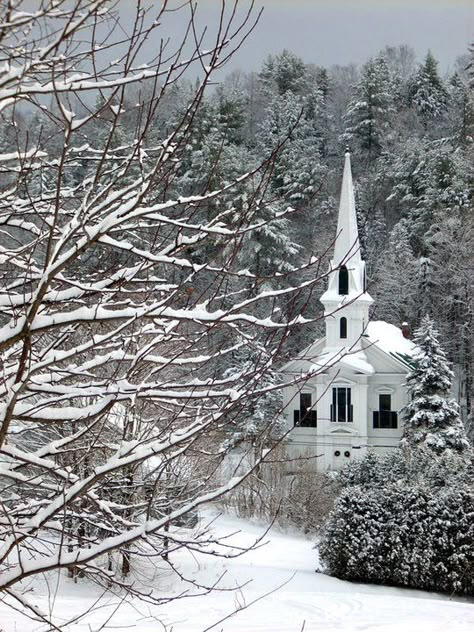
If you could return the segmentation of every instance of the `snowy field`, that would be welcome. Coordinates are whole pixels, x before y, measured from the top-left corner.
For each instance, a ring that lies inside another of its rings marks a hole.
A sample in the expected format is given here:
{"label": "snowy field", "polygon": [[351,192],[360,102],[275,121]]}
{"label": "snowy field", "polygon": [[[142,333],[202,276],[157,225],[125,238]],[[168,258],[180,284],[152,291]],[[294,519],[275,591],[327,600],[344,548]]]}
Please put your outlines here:
{"label": "snowy field", "polygon": [[[223,591],[204,596],[186,598],[158,607],[133,600],[127,603],[102,594],[97,587],[83,581],[76,584],[66,578],[49,577],[48,583],[36,581],[28,586],[30,601],[46,612],[52,612],[55,625],[66,632],[97,632],[101,630],[134,630],[140,632],[202,632],[206,630],[233,632],[369,631],[374,632],[472,632],[474,628],[474,603],[467,600],[454,601],[445,596],[417,591],[347,583],[316,572],[317,558],[311,541],[301,536],[284,534],[272,529],[265,537],[261,547],[230,560],[186,553],[174,554],[173,561],[180,569],[204,583],[214,583],[224,574],[220,584],[224,588],[243,586],[235,591]],[[262,528],[228,516],[219,516],[213,525],[217,535],[233,534],[227,542],[235,547],[250,545],[262,535]],[[0,603],[0,632],[44,632],[52,628],[31,621]],[[167,594],[171,591],[189,590],[189,586],[180,584],[169,574],[162,573],[152,579],[145,564],[140,575],[136,575],[136,581],[147,583]],[[92,609],[85,617],[79,616],[88,608]],[[236,610],[237,614],[225,619],[228,614]],[[204,515],[207,520],[211,515],[209,511]]]}

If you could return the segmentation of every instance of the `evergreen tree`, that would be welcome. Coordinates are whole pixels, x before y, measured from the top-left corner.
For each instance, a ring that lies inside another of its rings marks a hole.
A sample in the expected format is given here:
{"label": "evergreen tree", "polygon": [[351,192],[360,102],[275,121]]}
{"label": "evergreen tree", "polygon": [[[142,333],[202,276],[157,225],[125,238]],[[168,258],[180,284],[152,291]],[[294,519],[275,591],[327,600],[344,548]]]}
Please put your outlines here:
{"label": "evergreen tree", "polygon": [[417,280],[418,262],[414,256],[410,243],[406,220],[402,219],[391,231],[387,249],[381,258],[381,262],[376,278],[377,288],[376,292],[377,300],[377,317],[398,325],[405,321],[410,322],[414,321],[416,314]]}
{"label": "evergreen tree", "polygon": [[408,481],[398,481],[381,487],[352,486],[343,490],[323,531],[319,548],[319,554],[329,573],[343,579],[351,581],[398,585],[428,590],[433,590],[474,595],[474,556],[473,552],[474,530],[472,519],[473,496],[472,485],[458,485],[433,489],[426,486],[414,486]]}
{"label": "evergreen tree", "polygon": [[444,347],[452,360],[457,379],[457,398],[461,407],[462,418],[468,420],[472,409],[472,360],[474,352],[474,340],[472,334],[472,325],[474,309],[472,290],[472,274],[474,243],[474,225],[472,214],[468,211],[454,214],[449,217],[442,215],[443,220],[436,224],[427,239],[433,269],[432,282],[432,292],[439,328],[445,341]]}
{"label": "evergreen tree", "polygon": [[467,67],[470,79],[470,86],[473,87],[474,85],[474,42],[469,45],[468,49],[469,53],[469,61]]}
{"label": "evergreen tree", "polygon": [[367,62],[363,68],[361,76],[356,88],[354,98],[350,103],[346,115],[347,124],[344,139],[349,142],[354,138],[363,151],[368,153],[369,160],[380,153],[393,109],[393,93],[387,63],[382,56]]}
{"label": "evergreen tree", "polygon": [[416,364],[407,377],[407,383],[410,400],[405,410],[405,419],[402,445],[408,448],[425,447],[438,454],[450,449],[459,452],[466,450],[469,446],[459,414],[459,408],[456,402],[450,398],[451,382],[453,375],[445,354],[438,340],[439,335],[430,316],[425,316],[420,327],[415,333],[415,342],[418,346],[419,350],[415,358]]}
{"label": "evergreen tree", "polygon": [[409,90],[409,101],[415,108],[426,127],[429,121],[440,116],[447,109],[448,103],[448,92],[438,72],[438,63],[430,51],[429,51],[423,64],[421,64],[411,80]]}
{"label": "evergreen tree", "polygon": [[416,588],[461,593],[474,594],[474,574],[473,559],[474,528],[472,520],[473,495],[472,486],[472,454],[447,450],[435,456],[430,450],[419,450],[414,459],[408,450],[400,450],[380,455],[371,450],[359,460],[353,461],[338,473],[337,482],[344,487],[320,536],[319,555],[329,573],[346,580],[410,586]]}
{"label": "evergreen tree", "polygon": [[320,148],[323,143],[319,118],[322,105],[322,95],[317,89],[304,98],[290,92],[278,97],[274,97],[267,108],[265,119],[260,128],[258,136],[259,151],[263,157],[268,157],[275,146],[282,144],[281,150],[275,160],[272,175],[272,190],[292,206],[303,207],[313,200],[314,196],[320,185],[325,171],[320,159]]}
{"label": "evergreen tree", "polygon": [[403,146],[398,148],[396,152],[382,156],[390,163],[385,166],[385,177],[391,182],[389,186],[388,202],[396,202],[398,214],[407,217],[407,228],[414,254],[418,256],[427,256],[426,236],[434,224],[438,223],[437,217],[454,214],[469,207],[472,194],[472,175],[466,167],[469,163],[465,150],[457,147],[456,142],[450,139],[438,140],[421,140],[415,137],[409,140],[405,139]]}
{"label": "evergreen tree", "polygon": [[451,106],[450,111],[450,122],[451,132],[458,140],[461,144],[470,144],[474,135],[474,96],[469,85],[469,78],[461,76],[459,72],[455,72],[450,81],[450,93],[451,97],[450,102]]}
{"label": "evergreen tree", "polygon": [[[238,258],[241,265],[245,265],[252,274],[262,277],[269,275],[271,269],[281,274],[290,272],[294,270],[301,254],[301,249],[293,240],[291,235],[292,229],[290,220],[278,216],[284,211],[285,205],[280,201],[261,205],[258,212],[253,218],[253,224],[257,227],[247,232],[242,240]],[[248,203],[246,195],[243,199],[243,210],[244,214]]]}
{"label": "evergreen tree", "polygon": [[292,92],[298,94],[302,94],[306,85],[306,67],[303,60],[290,51],[285,49],[279,54],[274,56],[270,55],[264,62],[260,77],[267,90],[274,93],[276,88],[278,95],[283,95],[288,92]]}

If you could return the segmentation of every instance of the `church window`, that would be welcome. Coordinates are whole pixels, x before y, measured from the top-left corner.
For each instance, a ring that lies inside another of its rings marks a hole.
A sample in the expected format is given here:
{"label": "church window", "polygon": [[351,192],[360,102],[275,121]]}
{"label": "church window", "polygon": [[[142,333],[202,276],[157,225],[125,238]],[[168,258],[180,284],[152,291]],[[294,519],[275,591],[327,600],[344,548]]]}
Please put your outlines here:
{"label": "church window", "polygon": [[341,266],[339,273],[339,286],[338,291],[339,295],[348,295],[349,291],[349,275],[346,266]]}
{"label": "church window", "polygon": [[334,387],[332,391],[331,419],[332,422],[353,422],[353,407],[351,403],[351,389],[344,387]]}
{"label": "church window", "polygon": [[312,408],[312,393],[300,393],[299,400],[299,409],[294,411],[294,425],[301,427],[317,427],[317,411]]}
{"label": "church window", "polygon": [[380,393],[379,396],[379,410],[373,412],[373,427],[377,429],[382,428],[396,429],[398,426],[398,416],[397,412],[391,410],[391,394]]}
{"label": "church window", "polygon": [[340,338],[343,339],[347,339],[347,318],[343,316],[340,320]]}

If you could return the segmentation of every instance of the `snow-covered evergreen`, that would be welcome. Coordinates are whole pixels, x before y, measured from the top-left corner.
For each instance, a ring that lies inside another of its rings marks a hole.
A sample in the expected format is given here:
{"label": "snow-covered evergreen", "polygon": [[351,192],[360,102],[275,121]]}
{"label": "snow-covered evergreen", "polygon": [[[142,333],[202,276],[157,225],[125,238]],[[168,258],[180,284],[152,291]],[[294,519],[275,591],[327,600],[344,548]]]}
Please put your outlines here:
{"label": "snow-covered evergreen", "polygon": [[409,95],[410,101],[414,106],[419,115],[426,124],[431,119],[438,117],[447,109],[448,103],[448,92],[438,72],[438,62],[429,50],[425,59],[424,63],[420,65],[417,71],[411,79],[409,91]]}
{"label": "snow-covered evergreen", "polygon": [[384,135],[386,134],[391,115],[394,111],[393,104],[393,92],[390,75],[386,61],[382,55],[367,62],[363,68],[361,77],[356,87],[355,96],[349,105],[346,116],[347,125],[344,138],[348,142],[355,138],[361,148],[371,158],[378,154],[382,149]]}
{"label": "snow-covered evergreen", "polygon": [[413,486],[408,482],[394,484],[385,484],[383,488],[349,487],[343,491],[325,528],[319,548],[320,556],[330,573],[342,579],[361,582],[398,585],[454,593],[474,594],[474,492],[470,486],[449,487],[436,490]]}
{"label": "snow-covered evergreen", "polygon": [[424,451],[414,454],[401,449],[381,456],[372,451],[340,472],[337,478],[343,490],[323,531],[319,548],[320,555],[328,572],[340,578],[358,581],[407,586],[454,593],[474,594],[474,493],[472,487],[472,454],[447,451],[439,455]]}
{"label": "snow-covered evergreen", "polygon": [[430,316],[425,316],[420,327],[415,333],[415,342],[419,349],[415,361],[415,365],[407,378],[407,383],[410,400],[405,410],[403,445],[408,448],[423,447],[428,448],[438,455],[448,449],[460,452],[466,450],[469,446],[459,414],[459,405],[449,396],[453,374],[439,340],[439,335]]}

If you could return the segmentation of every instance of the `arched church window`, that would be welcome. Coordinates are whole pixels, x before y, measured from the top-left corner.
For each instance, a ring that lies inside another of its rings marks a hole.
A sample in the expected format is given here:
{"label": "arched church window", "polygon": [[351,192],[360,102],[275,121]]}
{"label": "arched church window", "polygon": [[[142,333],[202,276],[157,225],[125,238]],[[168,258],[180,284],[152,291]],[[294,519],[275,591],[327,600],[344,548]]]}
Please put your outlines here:
{"label": "arched church window", "polygon": [[348,271],[346,266],[342,266],[339,271],[339,286],[338,291],[339,295],[348,295],[349,291],[349,278]]}
{"label": "arched church window", "polygon": [[347,339],[347,318],[343,316],[340,320],[340,338],[343,339]]}

